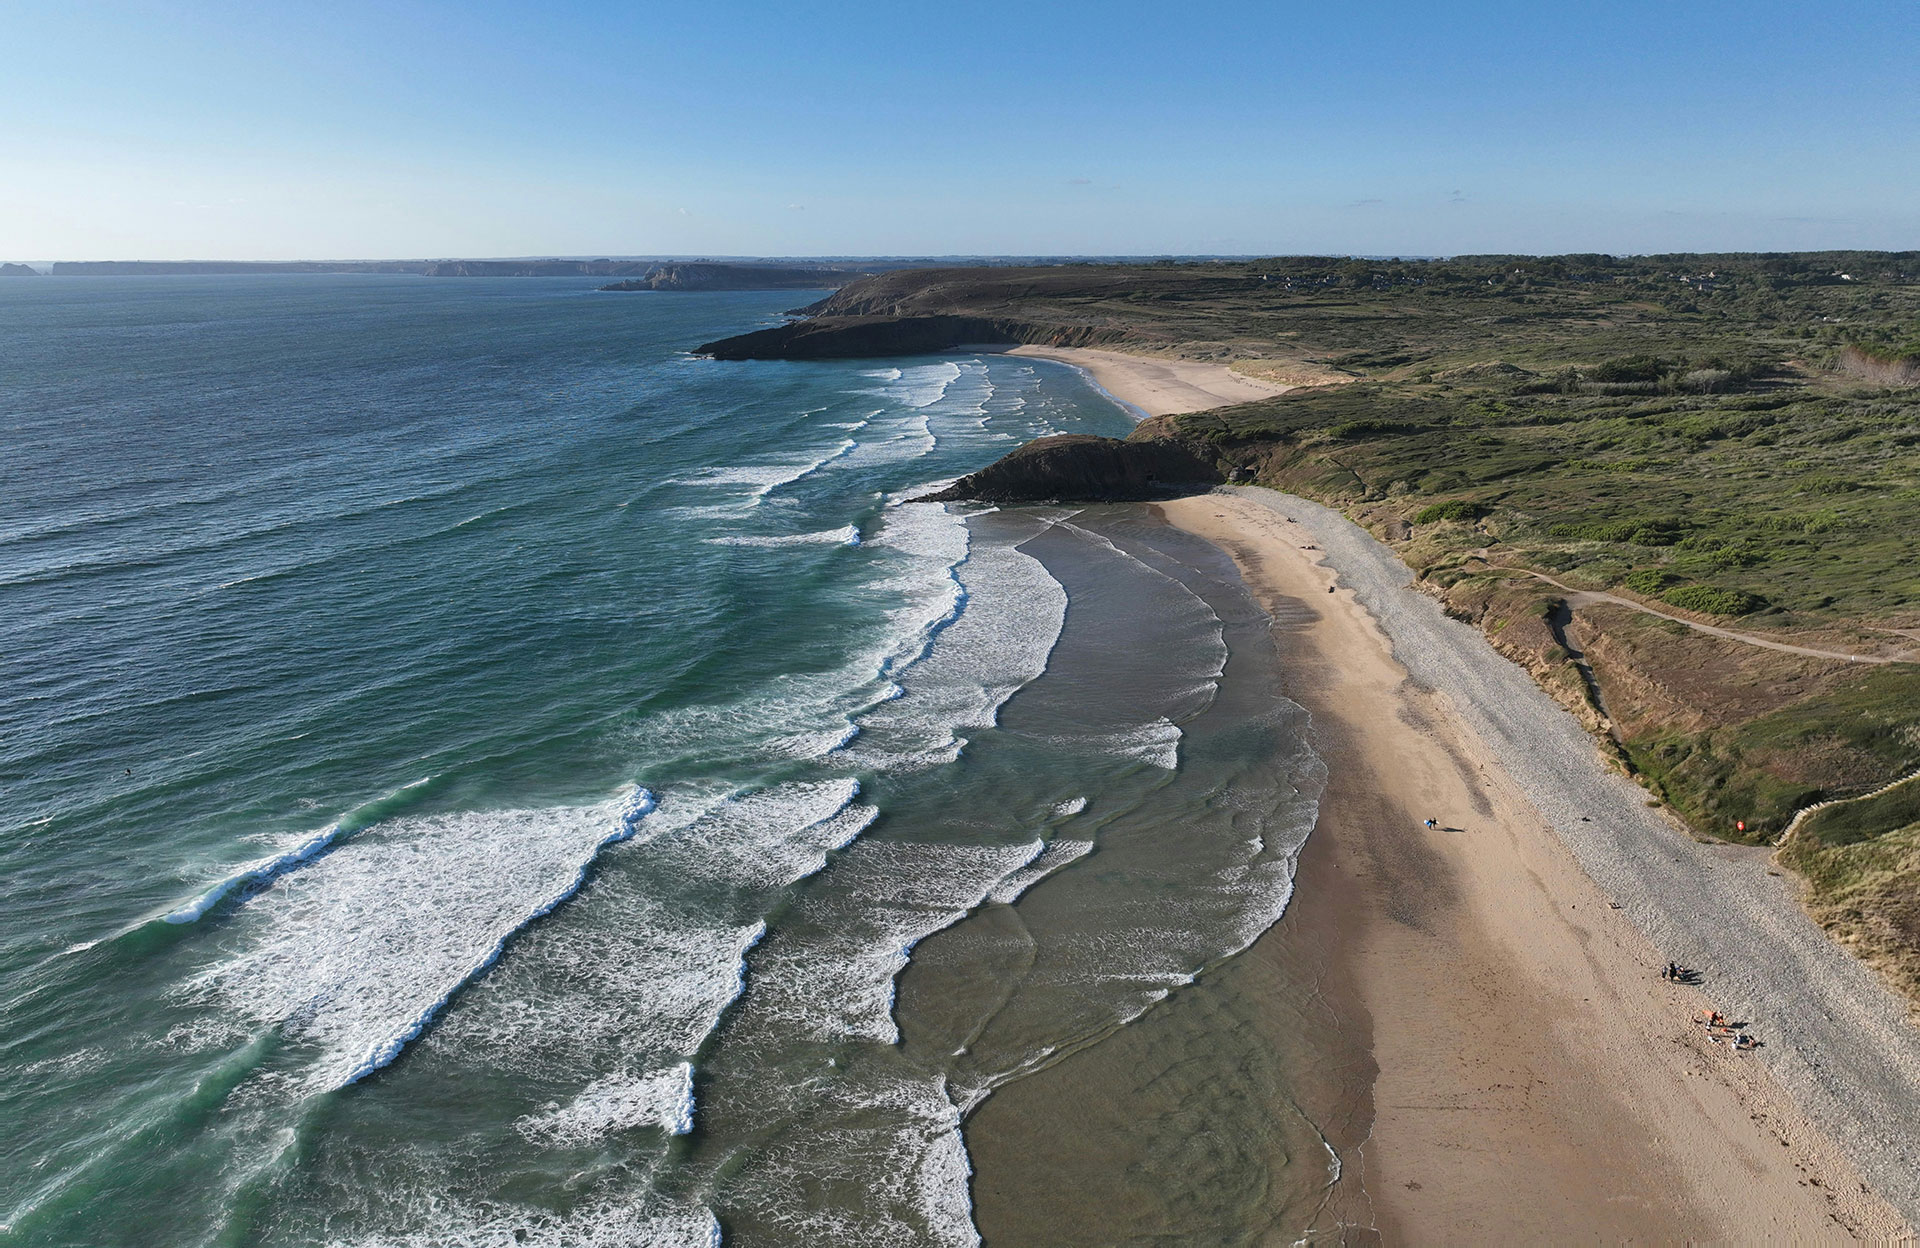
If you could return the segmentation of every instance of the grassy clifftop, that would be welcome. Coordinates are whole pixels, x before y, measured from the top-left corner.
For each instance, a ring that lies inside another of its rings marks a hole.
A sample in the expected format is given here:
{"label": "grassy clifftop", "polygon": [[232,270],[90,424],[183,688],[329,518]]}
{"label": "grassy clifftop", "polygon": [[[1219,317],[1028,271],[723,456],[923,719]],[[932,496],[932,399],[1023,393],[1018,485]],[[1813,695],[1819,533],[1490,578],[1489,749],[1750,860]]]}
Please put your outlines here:
{"label": "grassy clifftop", "polygon": [[[1339,504],[1396,547],[1433,590],[1586,719],[1624,766],[1703,834],[1768,843],[1810,802],[1864,794],[1920,768],[1920,664],[1786,652],[1691,628],[1689,622],[1826,654],[1920,658],[1920,394],[1913,383],[1920,335],[1920,253],[1826,253],[1793,255],[1484,257],[1425,263],[1285,258],[1247,263],[901,272],[853,284],[815,307],[822,319],[968,314],[1098,334],[1126,350],[1227,362],[1244,371],[1346,382],[1305,387],[1269,401],[1174,418],[1179,437],[1257,480]],[[1920,868],[1906,807],[1880,802],[1857,813],[1845,840],[1799,835],[1783,858],[1809,882],[1813,912],[1912,991],[1920,982]]]}

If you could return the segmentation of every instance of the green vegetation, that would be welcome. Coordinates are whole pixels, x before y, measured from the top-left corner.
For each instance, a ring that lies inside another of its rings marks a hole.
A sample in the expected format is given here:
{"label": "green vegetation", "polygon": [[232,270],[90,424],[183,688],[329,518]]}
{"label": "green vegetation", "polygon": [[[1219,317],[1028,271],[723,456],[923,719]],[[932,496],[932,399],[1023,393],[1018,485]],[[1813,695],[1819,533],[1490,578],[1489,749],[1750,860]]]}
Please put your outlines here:
{"label": "green vegetation", "polygon": [[1660,596],[1664,602],[1684,610],[1724,616],[1736,616],[1748,614],[1766,605],[1766,600],[1758,595],[1739,590],[1728,590],[1705,585],[1687,585],[1667,590]]}
{"label": "green vegetation", "polygon": [[1297,392],[1270,401],[1176,418],[1180,432],[1207,440],[1230,462],[1257,464],[1271,482],[1351,505],[1401,508],[1415,523],[1438,500],[1477,505],[1504,549],[1502,561],[1532,566],[1581,587],[1604,588],[1661,554],[1672,577],[1750,593],[1771,603],[1768,625],[1810,627],[1861,619],[1911,619],[1920,613],[1920,567],[1912,536],[1920,530],[1920,388],[1866,388],[1807,364],[1805,371],[1743,392],[1709,395],[1519,394],[1497,373],[1472,383],[1362,382]]}
{"label": "green vegetation", "polygon": [[1664,569],[1640,569],[1628,574],[1622,584],[1636,593],[1652,597],[1657,597],[1674,582],[1674,576]]}
{"label": "green vegetation", "polygon": [[[1916,729],[1916,708],[1920,708],[1920,666],[1893,665],[1873,670],[1746,721],[1690,731],[1679,726],[1628,739],[1623,746],[1636,769],[1697,829],[1717,836],[1761,842],[1776,839],[1799,809],[1818,801],[1869,791],[1920,767],[1920,729]],[[1742,820],[1748,825],[1743,839],[1734,826]]]}
{"label": "green vegetation", "polygon": [[1485,511],[1480,504],[1458,499],[1426,506],[1413,517],[1413,523],[1423,525],[1444,521],[1470,522],[1479,518]]}
{"label": "green vegetation", "polygon": [[1798,830],[1797,835],[1823,847],[1851,845],[1871,839],[1887,828],[1898,828],[1920,822],[1920,778],[1911,778],[1872,796],[1839,803],[1811,813]]}
{"label": "green vegetation", "polygon": [[1911,779],[1883,794],[1829,807],[1811,814],[1780,852],[1780,858],[1809,881],[1813,914],[1839,939],[1878,965],[1894,982],[1916,997],[1920,996],[1920,893],[1912,885],[1920,875],[1920,779]]}
{"label": "green vegetation", "polygon": [[[1577,590],[1615,587],[1824,651],[1920,650],[1920,251],[1783,255],[1485,256],[1428,261],[1291,258],[1209,264],[1085,266],[889,275],[850,287],[829,301],[837,312],[906,316],[950,312],[1017,319],[1043,341],[1082,341],[1223,363],[1304,386],[1271,400],[1155,421],[1138,436],[1177,436],[1224,467],[1339,506],[1388,537],[1431,587],[1606,730],[1605,744],[1665,803],[1703,833],[1770,842],[1808,802],[1865,793],[1920,768],[1920,663],[1869,668],[1761,649],[1612,606],[1572,606],[1591,682],[1573,668],[1554,629],[1531,614],[1539,584],[1519,585],[1501,567],[1535,569]],[[1840,845],[1799,837],[1782,858],[1807,874],[1821,920],[1886,965],[1920,965],[1920,827],[1889,804],[1862,804],[1856,839]]]}

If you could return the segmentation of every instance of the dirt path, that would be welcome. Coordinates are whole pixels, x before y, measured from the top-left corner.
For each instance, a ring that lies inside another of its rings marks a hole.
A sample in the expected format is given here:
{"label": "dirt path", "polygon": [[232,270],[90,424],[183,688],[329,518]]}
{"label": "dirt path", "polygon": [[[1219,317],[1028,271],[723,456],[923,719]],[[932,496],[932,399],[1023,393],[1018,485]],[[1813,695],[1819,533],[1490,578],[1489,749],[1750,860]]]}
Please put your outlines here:
{"label": "dirt path", "polygon": [[[1805,656],[1882,665],[1896,663],[1915,662],[1913,658],[1865,655],[1803,646],[1756,637],[1660,611],[1634,600],[1601,591],[1578,589],[1535,571],[1504,565],[1489,565],[1490,569],[1530,576],[1561,589],[1585,602],[1605,602],[1682,624],[1694,630],[1758,647]],[[1570,601],[1569,606],[1581,605]]]}

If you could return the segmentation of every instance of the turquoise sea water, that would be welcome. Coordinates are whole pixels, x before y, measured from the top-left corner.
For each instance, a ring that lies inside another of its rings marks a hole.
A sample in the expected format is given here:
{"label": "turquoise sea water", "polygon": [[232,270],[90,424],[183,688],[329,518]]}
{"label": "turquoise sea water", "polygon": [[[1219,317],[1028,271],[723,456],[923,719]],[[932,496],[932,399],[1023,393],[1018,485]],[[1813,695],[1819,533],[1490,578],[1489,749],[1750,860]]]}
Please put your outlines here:
{"label": "turquoise sea water", "polygon": [[[1250,941],[1284,906],[1318,776],[1290,704],[1217,696],[1230,667],[1261,664],[1251,608],[1219,553],[1126,508],[985,511],[905,501],[1046,432],[1123,433],[1131,421],[1069,369],[1031,360],[957,355],[894,361],[724,364],[688,357],[687,346],[775,321],[795,294],[602,295],[582,281],[354,277],[19,280],[0,289],[0,1090],[0,1240],[37,1244],[973,1243],[963,1117],[998,1085],[1096,1040]],[[919,942],[938,933],[940,956],[903,978]]]}

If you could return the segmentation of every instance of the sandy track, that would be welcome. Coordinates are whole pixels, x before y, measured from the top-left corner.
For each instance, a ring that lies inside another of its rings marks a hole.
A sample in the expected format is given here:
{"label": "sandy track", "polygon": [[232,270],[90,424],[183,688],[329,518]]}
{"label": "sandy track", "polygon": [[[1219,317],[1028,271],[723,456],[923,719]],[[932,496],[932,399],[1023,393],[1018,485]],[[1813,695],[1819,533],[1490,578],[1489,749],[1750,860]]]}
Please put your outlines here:
{"label": "sandy track", "polygon": [[[1502,565],[1489,565],[1490,569],[1532,577],[1563,590],[1578,600],[1569,604],[1575,606],[1590,602],[1605,602],[1678,623],[1697,631],[1757,647],[1805,656],[1875,664],[1889,664],[1915,661],[1908,657],[1863,655],[1850,652],[1819,649],[1749,635],[1657,610],[1637,601],[1602,591],[1575,588],[1539,572]],[[1879,630],[1893,632],[1900,630]]]}
{"label": "sandy track", "polygon": [[1791,880],[1771,873],[1766,849],[1694,842],[1646,804],[1645,792],[1604,765],[1592,740],[1522,669],[1498,655],[1476,630],[1445,615],[1436,601],[1409,588],[1412,575],[1392,552],[1344,517],[1320,505],[1255,486],[1224,491],[1291,518],[1390,638],[1394,656],[1417,682],[1445,698],[1459,722],[1475,733],[1597,885],[1665,957],[1702,971],[1704,1000],[1751,1025],[1767,1043],[1757,1055],[1803,1112],[1838,1143],[1872,1186],[1912,1224],[1920,1219],[1920,1034],[1904,1002],[1817,928],[1798,904]]}

